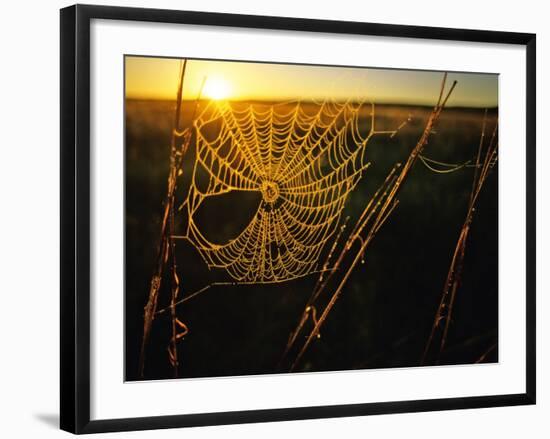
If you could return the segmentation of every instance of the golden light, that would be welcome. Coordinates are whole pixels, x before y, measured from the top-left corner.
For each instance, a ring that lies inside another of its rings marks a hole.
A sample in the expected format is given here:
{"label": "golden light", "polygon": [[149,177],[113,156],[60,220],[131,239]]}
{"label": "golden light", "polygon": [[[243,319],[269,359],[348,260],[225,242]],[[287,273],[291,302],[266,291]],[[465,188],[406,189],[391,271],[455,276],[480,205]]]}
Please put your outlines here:
{"label": "golden light", "polygon": [[229,84],[225,80],[218,78],[208,78],[205,83],[203,91],[203,94],[210,98],[215,100],[219,100],[226,99],[231,93],[231,88]]}

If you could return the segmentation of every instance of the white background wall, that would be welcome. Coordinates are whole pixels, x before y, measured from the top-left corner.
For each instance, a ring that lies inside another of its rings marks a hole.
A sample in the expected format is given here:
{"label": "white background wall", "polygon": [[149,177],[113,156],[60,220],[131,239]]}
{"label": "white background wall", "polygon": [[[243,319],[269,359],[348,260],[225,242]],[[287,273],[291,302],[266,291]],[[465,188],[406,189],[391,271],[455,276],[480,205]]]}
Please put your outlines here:
{"label": "white background wall", "polygon": [[[58,414],[58,365],[59,209],[59,97],[59,28],[58,9],[71,3],[60,1],[27,1],[3,3],[0,18],[0,396],[0,434],[4,437],[58,437],[66,434],[57,430]],[[526,0],[519,2],[464,0],[458,2],[387,0],[376,2],[341,0],[331,2],[286,0],[267,2],[247,0],[138,1],[104,0],[99,4],[106,4],[285,16],[529,32],[537,32],[538,58],[538,247],[538,406],[307,421],[120,434],[112,437],[173,437],[202,438],[225,437],[256,438],[314,436],[318,438],[338,437],[441,438],[515,437],[550,438],[550,382],[543,373],[548,364],[550,326],[544,319],[548,306],[544,293],[549,283],[549,233],[543,229],[549,217],[550,174],[542,175],[550,156],[542,146],[549,142],[545,124],[550,113],[546,104],[550,99],[548,82],[549,68],[550,30],[545,2]]]}

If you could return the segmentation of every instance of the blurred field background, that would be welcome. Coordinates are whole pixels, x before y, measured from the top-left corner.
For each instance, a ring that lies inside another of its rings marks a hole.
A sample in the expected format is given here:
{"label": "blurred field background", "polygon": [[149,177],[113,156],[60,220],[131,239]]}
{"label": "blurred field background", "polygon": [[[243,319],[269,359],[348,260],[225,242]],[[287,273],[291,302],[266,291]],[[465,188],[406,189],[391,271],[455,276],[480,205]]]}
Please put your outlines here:
{"label": "blurred field background", "polygon": [[[315,371],[418,366],[432,324],[454,248],[465,216],[475,168],[466,167],[450,174],[435,174],[417,161],[399,196],[400,204],[378,234],[367,251],[364,264],[356,269],[321,332],[321,337],[309,348],[299,371]],[[276,365],[311,293],[317,276],[313,275],[302,279],[278,284],[215,287],[178,308],[178,316],[189,327],[189,333],[179,345],[180,377],[199,377],[243,375],[278,372]],[[170,137],[173,121],[174,101],[126,99],[126,209],[125,348],[126,380],[136,380],[143,325],[143,311],[156,258],[168,169]],[[498,175],[495,167],[483,188],[467,246],[462,285],[457,295],[451,328],[441,364],[475,363],[498,339]],[[411,121],[393,138],[381,136],[368,143],[367,157],[371,164],[355,191],[351,193],[344,215],[350,215],[353,222],[395,163],[405,161],[423,131],[431,107],[388,105],[376,105],[377,129],[392,129],[411,116]],[[475,158],[480,137],[484,110],[479,108],[447,108],[444,112],[423,154],[432,159],[459,164]],[[201,213],[202,231],[214,241],[226,242],[247,224],[261,196],[233,193],[217,199]],[[223,272],[209,271],[195,249],[187,241],[178,241],[177,256],[183,296],[216,281],[228,279]],[[172,372],[167,355],[171,321],[165,314],[155,320],[147,354],[145,379],[172,378]],[[193,104],[189,101],[184,106],[184,120],[190,121]],[[489,111],[488,125],[491,130],[496,121],[496,108]],[[483,361],[497,361],[499,352],[495,349]],[[169,294],[164,294],[159,309],[167,305]]]}

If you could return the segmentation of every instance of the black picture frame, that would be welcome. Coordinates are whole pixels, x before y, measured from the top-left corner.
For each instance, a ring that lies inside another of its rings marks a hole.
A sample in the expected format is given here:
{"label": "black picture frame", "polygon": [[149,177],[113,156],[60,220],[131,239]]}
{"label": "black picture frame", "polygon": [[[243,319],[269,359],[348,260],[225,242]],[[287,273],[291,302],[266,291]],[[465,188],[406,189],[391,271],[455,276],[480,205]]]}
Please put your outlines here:
{"label": "black picture frame", "polygon": [[[535,268],[536,246],[535,227],[536,81],[536,38],[534,34],[336,21],[150,9],[76,5],[60,10],[61,155],[61,223],[61,275],[60,425],[62,429],[76,434],[151,429],[338,417],[535,404],[536,397],[535,306]],[[90,23],[92,19],[121,20],[299,31],[457,41],[513,44],[526,47],[526,196],[526,377],[526,392],[517,394],[322,406],[215,413],[188,414],[120,419],[90,420],[90,125]]]}

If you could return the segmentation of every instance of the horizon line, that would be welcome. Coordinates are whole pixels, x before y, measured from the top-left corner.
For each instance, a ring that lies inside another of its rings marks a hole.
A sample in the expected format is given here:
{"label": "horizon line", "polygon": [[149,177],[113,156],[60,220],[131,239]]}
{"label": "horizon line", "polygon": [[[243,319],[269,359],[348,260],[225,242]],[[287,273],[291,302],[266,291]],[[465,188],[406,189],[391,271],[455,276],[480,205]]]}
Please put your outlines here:
{"label": "horizon line", "polygon": [[[234,102],[264,103],[305,102],[314,104],[318,101],[323,101],[328,99],[316,98],[294,99],[290,98],[273,99],[251,98],[232,98],[230,99],[223,99],[223,101]],[[387,100],[383,100],[379,101],[365,101],[365,103],[372,103],[375,105],[413,106],[418,107],[434,107],[435,104],[416,102],[403,102]],[[493,105],[489,106],[469,104],[447,104],[444,108],[482,109],[493,110],[499,108],[499,105]],[[148,97],[130,96],[125,96],[125,100],[144,101],[169,102],[175,102],[177,99],[169,98]],[[193,98],[189,99],[184,98],[181,102],[201,102],[214,100],[215,99],[204,98],[198,99]],[[333,102],[343,102],[347,99],[333,99]],[[349,102],[357,102],[360,100],[356,99]]]}

